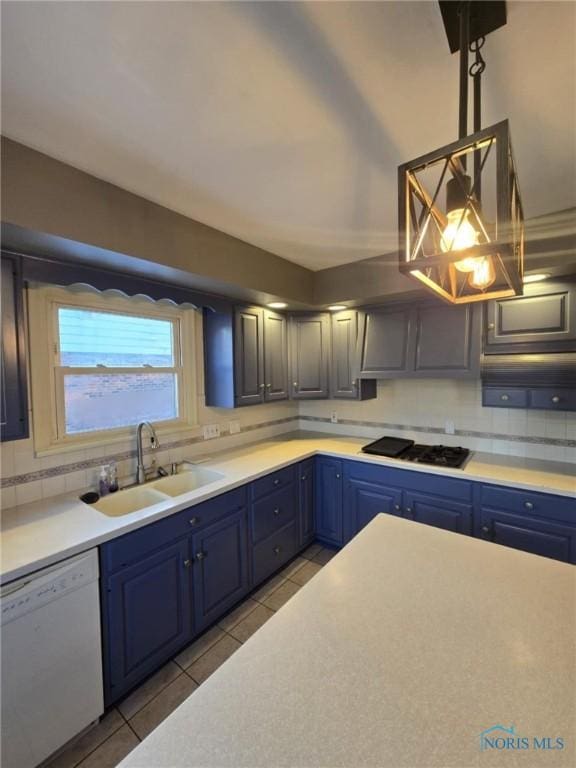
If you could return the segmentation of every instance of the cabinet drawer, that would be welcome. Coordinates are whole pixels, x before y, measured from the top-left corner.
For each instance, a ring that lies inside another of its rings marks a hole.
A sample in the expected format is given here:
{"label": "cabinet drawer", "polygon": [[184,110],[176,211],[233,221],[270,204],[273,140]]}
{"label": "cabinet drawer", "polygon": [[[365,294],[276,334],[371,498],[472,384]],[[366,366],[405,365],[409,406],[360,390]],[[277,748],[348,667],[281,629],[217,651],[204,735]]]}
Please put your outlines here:
{"label": "cabinet drawer", "polygon": [[162,547],[180,537],[193,532],[199,528],[216,520],[222,516],[241,509],[246,503],[246,486],[239,488],[174,514],[158,522],[150,524],[102,545],[101,550],[101,563],[104,573],[110,573],[138,560],[144,555]]}
{"label": "cabinet drawer", "polygon": [[276,532],[253,547],[253,582],[255,586],[260,583],[292,558],[298,552],[298,529],[296,521],[294,521]]}
{"label": "cabinet drawer", "polygon": [[290,486],[283,488],[254,503],[252,508],[251,519],[252,541],[255,543],[263,539],[292,521],[296,519],[297,505],[297,485],[293,482]]}
{"label": "cabinet drawer", "polygon": [[576,410],[576,390],[567,388],[563,389],[541,388],[543,389],[534,389],[530,390],[530,407],[537,409],[541,409],[565,411],[572,411]]}
{"label": "cabinet drawer", "polygon": [[256,500],[270,493],[288,485],[295,480],[295,466],[293,465],[277,471],[263,477],[253,482],[251,486],[252,490],[252,499]]}
{"label": "cabinet drawer", "polygon": [[564,520],[576,525],[576,500],[568,497],[536,493],[528,491],[490,486],[482,486],[481,493],[482,506],[494,509],[526,514],[558,520]]}
{"label": "cabinet drawer", "polygon": [[485,387],[482,391],[482,406],[515,408],[526,408],[528,405],[528,392],[526,389],[500,388]]}

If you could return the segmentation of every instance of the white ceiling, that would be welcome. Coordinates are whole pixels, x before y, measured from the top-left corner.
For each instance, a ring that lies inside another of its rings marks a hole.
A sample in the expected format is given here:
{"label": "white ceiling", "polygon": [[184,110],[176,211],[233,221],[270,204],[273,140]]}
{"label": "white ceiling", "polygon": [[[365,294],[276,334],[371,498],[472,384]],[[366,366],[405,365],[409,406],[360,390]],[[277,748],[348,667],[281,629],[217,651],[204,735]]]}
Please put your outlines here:
{"label": "white ceiling", "polygon": [[[396,250],[397,165],[457,138],[458,58],[450,56],[437,2],[2,2],[2,124],[3,134],[159,203],[315,270]],[[569,2],[508,2],[508,25],[489,36],[485,46],[484,125],[509,117],[526,216],[530,217],[576,205],[576,95],[575,74],[576,4]]]}

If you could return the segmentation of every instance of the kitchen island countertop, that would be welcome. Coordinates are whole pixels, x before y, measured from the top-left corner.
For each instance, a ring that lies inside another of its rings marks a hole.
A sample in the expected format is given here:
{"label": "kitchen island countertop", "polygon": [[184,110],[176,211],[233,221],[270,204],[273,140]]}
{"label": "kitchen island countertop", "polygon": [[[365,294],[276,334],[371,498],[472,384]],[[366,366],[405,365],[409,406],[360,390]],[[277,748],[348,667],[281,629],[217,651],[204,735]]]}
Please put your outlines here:
{"label": "kitchen island countertop", "polygon": [[[573,766],[576,762],[574,749],[575,697],[576,570],[571,566],[386,515],[379,515],[125,759],[118,768],[298,768],[465,768],[507,766]],[[488,737],[511,736],[523,748],[496,749],[482,739],[482,732],[493,728]]]}

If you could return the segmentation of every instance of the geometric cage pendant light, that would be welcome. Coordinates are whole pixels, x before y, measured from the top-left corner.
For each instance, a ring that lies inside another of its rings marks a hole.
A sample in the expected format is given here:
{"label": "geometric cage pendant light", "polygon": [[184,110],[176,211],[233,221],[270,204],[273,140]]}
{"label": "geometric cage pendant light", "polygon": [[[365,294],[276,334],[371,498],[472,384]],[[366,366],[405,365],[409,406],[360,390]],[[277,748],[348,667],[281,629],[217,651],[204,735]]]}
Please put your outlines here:
{"label": "geometric cage pendant light", "polygon": [[[485,67],[481,52],[486,33],[495,28],[496,21],[487,14],[488,7],[504,6],[504,20],[496,25],[505,24],[505,3],[483,3],[479,1],[440,3],[451,48],[460,51],[460,85],[459,140],[398,166],[399,198],[399,270],[439,297],[455,305],[523,294],[524,220],[507,119],[488,128],[481,129],[481,75]],[[474,132],[467,136],[468,76],[474,81]],[[445,13],[457,14],[457,32],[448,26]],[[468,68],[468,51],[475,53],[475,62]],[[473,168],[473,175],[468,175],[468,167]],[[470,45],[471,20],[473,41]]]}

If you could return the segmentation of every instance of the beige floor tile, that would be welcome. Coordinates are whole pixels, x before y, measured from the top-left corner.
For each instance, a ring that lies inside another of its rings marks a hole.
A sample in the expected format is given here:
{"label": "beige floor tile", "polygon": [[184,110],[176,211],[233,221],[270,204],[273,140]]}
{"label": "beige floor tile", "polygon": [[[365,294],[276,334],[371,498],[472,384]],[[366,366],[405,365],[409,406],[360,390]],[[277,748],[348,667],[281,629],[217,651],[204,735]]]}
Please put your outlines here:
{"label": "beige floor tile", "polygon": [[214,626],[206,632],[185,649],[174,659],[181,668],[186,669],[201,656],[219,640],[225,636],[225,632],[219,626]]}
{"label": "beige floor tile", "polygon": [[246,618],[230,630],[230,634],[239,641],[243,643],[262,626],[270,618],[274,615],[274,611],[264,605],[259,605],[256,609],[249,614]]}
{"label": "beige floor tile", "polygon": [[324,548],[313,558],[313,562],[314,562],[320,565],[325,565],[337,554],[337,550],[327,549],[329,548]]}
{"label": "beige floor tile", "polygon": [[241,645],[236,639],[227,635],[214,645],[187,669],[187,673],[199,684],[203,682],[235,652]]}
{"label": "beige floor tile", "polygon": [[301,568],[307,561],[302,557],[298,557],[293,561],[285,568],[280,572],[281,576],[287,579],[289,578]]}
{"label": "beige floor tile", "polygon": [[52,761],[47,768],[72,768],[77,765],[94,750],[114,733],[124,725],[124,721],[117,709],[112,709],[103,717],[97,725],[85,733]]}
{"label": "beige floor tile", "polygon": [[199,686],[187,675],[183,673],[173,681],[157,696],[135,715],[130,721],[130,725],[142,740],[149,734],[189,696]]}
{"label": "beige floor tile", "polygon": [[282,584],[286,581],[286,578],[280,574],[277,574],[260,587],[257,591],[252,594],[252,599],[262,602],[274,591]]}
{"label": "beige floor tile", "polygon": [[233,627],[249,615],[258,605],[258,603],[250,597],[238,606],[230,613],[218,622],[218,626],[228,632]]}
{"label": "beige floor tile", "polygon": [[114,768],[138,745],[139,740],[128,725],[125,725],[118,730],[80,763],[80,768]]}
{"label": "beige floor tile", "polygon": [[136,713],[156,696],[171,682],[182,673],[179,666],[171,660],[121,702],[118,707],[122,715],[128,720],[132,718]]}
{"label": "beige floor tile", "polygon": [[277,589],[264,601],[264,605],[274,611],[278,610],[291,598],[298,592],[301,587],[293,582],[291,581],[287,581]]}
{"label": "beige floor tile", "polygon": [[301,555],[304,559],[311,560],[322,550],[322,546],[319,544],[311,544]]}
{"label": "beige floor tile", "polygon": [[290,580],[301,586],[305,584],[321,570],[323,566],[315,562],[308,562],[292,576]]}

